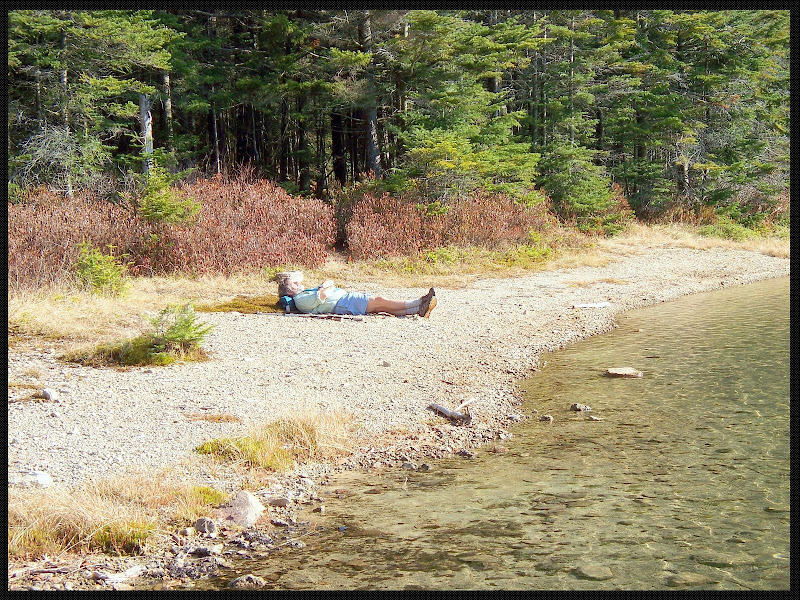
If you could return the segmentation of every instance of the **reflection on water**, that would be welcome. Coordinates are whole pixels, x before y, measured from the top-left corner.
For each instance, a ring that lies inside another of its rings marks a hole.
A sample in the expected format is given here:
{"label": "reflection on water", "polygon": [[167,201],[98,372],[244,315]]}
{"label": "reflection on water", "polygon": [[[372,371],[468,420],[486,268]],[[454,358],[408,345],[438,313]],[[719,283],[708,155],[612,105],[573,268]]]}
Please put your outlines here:
{"label": "reflection on water", "polygon": [[[519,426],[504,455],[482,449],[475,460],[453,459],[437,462],[431,472],[353,473],[338,476],[334,485],[354,492],[344,500],[328,502],[328,515],[315,518],[326,530],[306,539],[308,548],[237,568],[263,576],[280,588],[452,589],[457,588],[536,589],[654,589],[693,584],[712,589],[789,589],[789,279],[785,278],[688,297],[621,315],[618,329],[547,357],[548,364],[523,386],[530,401],[525,412],[553,415],[552,425],[534,419]],[[631,366],[645,372],[642,380],[612,379],[601,376],[606,367]],[[568,410],[575,402],[592,406],[588,415]]]}

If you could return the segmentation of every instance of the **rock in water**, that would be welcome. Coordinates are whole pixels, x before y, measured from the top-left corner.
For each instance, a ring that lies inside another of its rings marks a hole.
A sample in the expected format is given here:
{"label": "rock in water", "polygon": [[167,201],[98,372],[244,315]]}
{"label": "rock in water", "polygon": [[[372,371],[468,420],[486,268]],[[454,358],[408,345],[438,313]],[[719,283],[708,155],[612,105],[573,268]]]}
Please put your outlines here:
{"label": "rock in water", "polygon": [[248,574],[237,578],[230,582],[229,587],[241,589],[256,588],[265,587],[268,583],[262,578],[252,574]]}
{"label": "rock in water", "polygon": [[573,411],[584,412],[591,411],[591,407],[587,405],[576,403],[575,403],[571,405],[570,409]]}
{"label": "rock in water", "polygon": [[597,580],[605,580],[613,578],[613,573],[608,567],[600,565],[586,564],[578,567],[573,571],[578,577],[586,579]]}
{"label": "rock in water", "polygon": [[692,572],[680,572],[668,578],[667,583],[670,587],[680,587],[703,586],[717,583],[718,580],[713,579],[705,575]]}
{"label": "rock in water", "polygon": [[630,367],[621,367],[619,368],[608,368],[605,373],[605,375],[610,377],[631,378],[641,378],[644,374],[642,372],[637,370]]}

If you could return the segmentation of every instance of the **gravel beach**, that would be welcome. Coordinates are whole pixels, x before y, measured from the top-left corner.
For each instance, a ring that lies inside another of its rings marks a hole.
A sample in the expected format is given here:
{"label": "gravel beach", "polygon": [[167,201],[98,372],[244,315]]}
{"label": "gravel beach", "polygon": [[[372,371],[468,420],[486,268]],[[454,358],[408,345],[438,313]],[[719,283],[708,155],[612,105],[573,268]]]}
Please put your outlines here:
{"label": "gravel beach", "polygon": [[[617,257],[605,266],[555,270],[512,279],[481,279],[462,290],[437,289],[438,304],[429,319],[369,315],[359,321],[294,318],[276,314],[211,313],[201,317],[216,326],[205,344],[211,361],[121,371],[68,365],[57,360],[54,351],[32,352],[9,349],[8,372],[9,382],[31,382],[57,391],[56,401],[22,401],[33,390],[9,386],[8,425],[8,485],[15,485],[30,469],[48,472],[56,484],[74,485],[89,477],[102,478],[133,469],[153,470],[173,465],[191,481],[208,483],[231,491],[241,487],[233,475],[193,458],[193,447],[212,438],[245,434],[250,423],[264,423],[311,409],[350,415],[358,427],[352,444],[355,452],[340,463],[343,468],[395,464],[459,451],[495,439],[521,417],[515,382],[535,370],[542,354],[613,328],[615,313],[697,292],[789,275],[789,260],[746,251],[650,248]],[[457,427],[426,408],[433,402],[451,409],[471,399],[472,424]],[[363,287],[363,291],[392,298],[412,298],[427,290]],[[231,414],[241,422],[211,422],[189,418],[202,413]],[[599,308],[574,308],[579,304],[609,303]]]}
{"label": "gravel beach", "polygon": [[[294,525],[294,506],[321,502],[322,488],[333,470],[409,466],[452,453],[471,454],[467,449],[509,436],[508,426],[524,418],[516,382],[535,371],[543,354],[615,327],[616,313],[698,292],[789,275],[789,260],[741,250],[669,248],[646,248],[614,256],[606,266],[552,270],[510,279],[480,279],[463,289],[437,289],[438,304],[429,319],[368,315],[362,319],[337,321],[270,314],[203,313],[203,320],[217,325],[204,344],[211,357],[207,362],[125,370],[87,368],[59,362],[56,351],[9,348],[8,463],[9,488],[29,484],[34,471],[55,489],[131,472],[174,477],[235,493],[243,487],[246,470],[216,465],[192,452],[199,443],[215,438],[246,434],[250,426],[313,410],[349,416],[356,427],[349,444],[353,451],[333,464],[303,465],[299,470],[263,479],[255,493],[268,503],[265,529],[224,529],[224,544],[190,533],[165,535],[142,557],[91,556],[75,560],[66,555],[28,564],[9,559],[10,589],[113,589],[191,587],[191,580],[211,576],[232,557],[263,557],[283,546],[302,548],[303,523]],[[433,402],[451,410],[469,400],[470,424],[455,425],[426,407]],[[413,298],[428,290],[365,286],[355,289],[392,298]],[[240,421],[215,422],[193,418],[202,413],[232,415]],[[45,388],[53,391],[51,398],[32,398],[32,393]]]}

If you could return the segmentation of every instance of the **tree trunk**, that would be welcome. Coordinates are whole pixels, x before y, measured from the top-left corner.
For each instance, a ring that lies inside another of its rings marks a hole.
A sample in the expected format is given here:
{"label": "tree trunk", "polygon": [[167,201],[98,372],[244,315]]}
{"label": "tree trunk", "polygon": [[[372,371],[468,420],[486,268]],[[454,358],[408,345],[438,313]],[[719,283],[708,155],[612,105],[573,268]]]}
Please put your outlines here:
{"label": "tree trunk", "polygon": [[307,125],[304,110],[306,103],[306,98],[302,96],[297,100],[297,106],[298,114],[302,115],[298,120],[297,134],[298,136],[298,151],[297,155],[298,165],[298,183],[301,192],[306,193],[310,192],[310,160],[307,136]]}
{"label": "tree trunk", "polygon": [[164,97],[164,112],[165,126],[167,134],[166,143],[166,148],[168,152],[172,152],[174,148],[173,141],[174,134],[172,105],[170,77],[168,70],[162,73],[162,81]]}
{"label": "tree trunk", "polygon": [[144,174],[148,174],[151,170],[153,166],[153,144],[152,117],[149,99],[146,94],[140,94],[140,133],[143,145],[143,170]]}
{"label": "tree trunk", "polygon": [[256,123],[255,115],[256,111],[254,107],[251,102],[250,108],[251,122],[251,128],[253,143],[253,149],[255,161],[257,164],[260,163],[260,155],[259,150]]}
{"label": "tree trunk", "polygon": [[345,150],[344,127],[341,113],[335,111],[331,113],[331,130],[333,170],[336,181],[343,186],[346,184],[347,174],[347,168],[345,156]]}
{"label": "tree trunk", "polygon": [[356,124],[361,120],[357,118],[357,111],[351,111],[348,115],[347,124],[347,138],[348,151],[350,155],[351,169],[351,180],[356,181],[360,174],[360,164],[358,148],[359,132],[359,128]]}
{"label": "tree trunk", "polygon": [[574,23],[574,19],[570,19],[570,30],[571,34],[570,39],[570,71],[569,92],[570,114],[569,130],[570,134],[570,141],[571,145],[575,145],[574,105]]}
{"label": "tree trunk", "polygon": [[215,164],[215,171],[217,174],[221,173],[221,163],[220,150],[219,137],[216,108],[212,105],[210,113],[211,118],[212,132],[213,153]]}
{"label": "tree trunk", "polygon": [[[382,171],[379,159],[379,152],[376,104],[374,100],[376,92],[374,85],[374,67],[371,59],[366,71],[365,77],[371,98],[370,105],[364,110],[366,139],[366,170],[374,172],[375,177],[380,177]],[[364,10],[360,21],[358,30],[360,46],[365,53],[372,54],[371,14],[369,10]]]}
{"label": "tree trunk", "polygon": [[288,119],[288,104],[284,98],[281,104],[281,118],[280,141],[279,172],[279,181],[284,182],[288,180],[289,166],[288,162],[289,150]]}

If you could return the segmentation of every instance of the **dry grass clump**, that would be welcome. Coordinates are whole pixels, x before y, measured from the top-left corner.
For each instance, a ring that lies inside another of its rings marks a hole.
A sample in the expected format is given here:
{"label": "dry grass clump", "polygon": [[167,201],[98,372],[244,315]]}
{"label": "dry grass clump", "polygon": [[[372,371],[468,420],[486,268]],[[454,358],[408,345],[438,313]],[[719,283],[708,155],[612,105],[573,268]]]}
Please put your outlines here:
{"label": "dry grass clump", "polygon": [[245,466],[277,471],[285,471],[299,463],[311,461],[320,461],[351,453],[349,446],[350,419],[340,415],[311,411],[307,411],[300,414],[282,419],[265,425],[259,424],[251,426],[249,435],[240,437],[215,439],[203,443],[194,450],[200,454],[210,455]]}
{"label": "dry grass clump", "polygon": [[781,258],[790,258],[790,240],[779,235],[767,236],[755,236],[741,241],[700,235],[697,227],[680,223],[671,223],[646,225],[635,222],[617,237],[597,240],[597,248],[619,254],[627,254],[634,253],[640,248],[680,247],[703,250],[716,248],[727,249],[739,249]]}
{"label": "dry grass clump", "polygon": [[225,301],[235,295],[252,294],[254,290],[272,290],[276,286],[269,273],[258,272],[253,274],[211,275],[194,278],[186,277],[138,277],[130,279],[127,293],[121,297],[111,297],[94,294],[67,282],[47,285],[34,290],[17,286],[9,288],[8,307],[9,332],[16,334],[18,345],[26,341],[26,335],[61,341],[65,351],[85,352],[87,346],[110,344],[137,336],[147,321],[146,313],[157,313],[169,305],[184,304],[188,298],[208,305]]}
{"label": "dry grass clump", "polygon": [[208,511],[211,506],[220,504],[226,500],[226,494],[204,486],[192,486],[169,479],[165,473],[151,474],[141,473],[88,482],[73,491],[57,486],[44,489],[9,489],[8,506],[8,557],[31,559],[47,554],[51,556],[67,552],[91,552],[98,551],[115,554],[141,554],[148,538],[171,527],[190,523]]}

